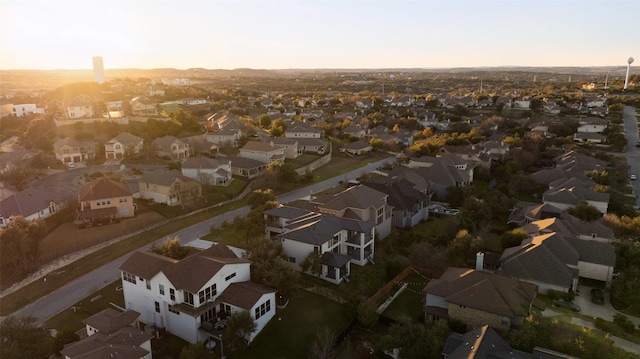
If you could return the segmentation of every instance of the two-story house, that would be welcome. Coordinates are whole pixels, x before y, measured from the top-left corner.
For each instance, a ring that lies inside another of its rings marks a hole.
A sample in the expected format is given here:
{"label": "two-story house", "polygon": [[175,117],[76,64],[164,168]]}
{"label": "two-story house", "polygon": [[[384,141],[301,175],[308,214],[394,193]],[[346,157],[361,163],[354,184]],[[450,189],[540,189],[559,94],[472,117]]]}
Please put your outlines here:
{"label": "two-story house", "polygon": [[126,184],[114,181],[107,178],[101,178],[93,182],[82,185],[78,192],[78,200],[80,207],[78,214],[78,219],[88,222],[95,220],[113,219],[129,217],[133,217],[135,209],[132,191]]}
{"label": "two-story house", "polygon": [[78,96],[66,103],[66,114],[69,119],[90,118],[94,116],[94,112],[93,101],[87,96]]}
{"label": "two-story house", "polygon": [[[339,284],[349,276],[351,263],[362,266],[373,261],[375,250],[375,227],[374,223],[345,218],[341,218],[319,213],[310,212],[301,216],[287,221],[283,228],[284,232],[275,235],[274,239],[280,243],[292,266],[298,270],[302,269],[301,265],[311,253],[317,253],[320,259],[321,268],[318,274],[320,278],[335,284]],[[272,226],[277,224],[279,216],[292,211],[289,209],[275,208],[264,213]]]}
{"label": "two-story house", "polygon": [[179,261],[149,252],[135,251],[120,267],[125,305],[127,309],[141,312],[140,321],[149,326],[165,329],[169,332],[191,343],[213,340],[221,340],[226,321],[231,314],[247,310],[256,324],[256,331],[243,339],[250,343],[274,316],[276,311],[275,290],[250,282],[250,261],[238,257],[227,245],[214,245],[208,248]]}
{"label": "two-story house", "polygon": [[242,157],[256,160],[267,164],[275,162],[284,162],[285,158],[285,150],[284,146],[277,145],[272,142],[248,141],[240,150],[239,157]]}
{"label": "two-story house", "polygon": [[174,170],[158,169],[160,170],[151,171],[144,174],[138,179],[138,186],[140,198],[150,200],[156,203],[161,203],[170,206],[189,204],[202,199],[202,185],[195,180],[184,175],[178,170]]}
{"label": "two-story house", "polygon": [[191,148],[190,144],[177,138],[173,136],[163,136],[165,137],[156,138],[152,143],[152,145],[156,151],[157,156],[162,158],[166,158],[174,160],[183,160],[188,158],[192,155],[194,150]]}
{"label": "two-story house", "polygon": [[146,117],[157,116],[159,115],[158,108],[158,102],[157,102],[146,97],[134,97],[130,102],[131,109],[133,116],[141,116]]}
{"label": "two-story house", "polygon": [[57,160],[58,160],[65,164],[70,163],[86,161],[95,158],[96,153],[95,149],[96,145],[94,141],[82,141],[74,139],[70,137],[66,137],[66,138],[58,140],[53,144],[54,153]]}
{"label": "two-story house", "polygon": [[126,154],[134,155],[138,154],[142,151],[144,144],[144,139],[124,131],[104,144],[106,160],[113,159],[120,159],[124,158]]}

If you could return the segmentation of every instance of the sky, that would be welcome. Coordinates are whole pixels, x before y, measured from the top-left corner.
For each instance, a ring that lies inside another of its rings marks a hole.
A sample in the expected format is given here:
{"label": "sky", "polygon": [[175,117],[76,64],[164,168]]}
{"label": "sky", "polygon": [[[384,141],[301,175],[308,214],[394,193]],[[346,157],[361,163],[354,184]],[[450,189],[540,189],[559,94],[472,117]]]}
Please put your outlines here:
{"label": "sky", "polygon": [[102,56],[105,69],[116,68],[295,69],[440,68],[499,66],[622,66],[632,56],[638,59],[636,65],[640,65],[640,0],[611,0],[591,1],[569,0],[385,0],[42,0],[0,0],[0,69],[91,69],[93,56]]}

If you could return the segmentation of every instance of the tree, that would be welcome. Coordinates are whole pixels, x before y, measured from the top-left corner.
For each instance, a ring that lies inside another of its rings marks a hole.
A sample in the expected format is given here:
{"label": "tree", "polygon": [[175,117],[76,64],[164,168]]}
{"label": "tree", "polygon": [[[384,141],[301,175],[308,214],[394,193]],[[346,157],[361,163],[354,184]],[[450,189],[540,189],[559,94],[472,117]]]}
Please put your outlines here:
{"label": "tree", "polygon": [[265,203],[276,200],[275,195],[272,189],[258,189],[251,192],[247,197],[247,203],[253,211],[253,209],[261,208]]}
{"label": "tree", "polygon": [[442,350],[445,342],[450,333],[450,330],[445,321],[437,321],[424,324],[412,322],[410,318],[404,317],[390,327],[387,334],[383,336],[378,344],[380,349],[388,350],[396,348],[400,350],[399,355],[400,359],[424,359],[438,359],[442,357]]}
{"label": "tree", "polygon": [[282,295],[288,297],[292,295],[299,277],[299,273],[291,268],[289,266],[281,245],[277,242],[262,238],[250,242],[247,251],[247,257],[252,263],[251,269],[252,277],[255,282],[275,289]]}
{"label": "tree", "polygon": [[228,318],[226,327],[223,336],[223,341],[228,347],[232,351],[240,348],[246,345],[249,339],[250,335],[256,331],[257,325],[251,315],[248,311],[243,311],[234,313]]}
{"label": "tree", "polygon": [[184,347],[183,348],[180,353],[180,359],[204,359],[208,358],[208,354],[206,349],[202,343],[196,343],[194,344],[190,344]]}
{"label": "tree", "polygon": [[43,220],[31,221],[25,220],[21,215],[12,220],[4,229],[0,230],[0,259],[3,264],[13,264],[17,272],[22,274],[27,273],[37,265],[39,243],[46,234],[46,226]]}
{"label": "tree", "polygon": [[166,238],[160,246],[156,246],[156,243],[153,243],[151,249],[152,252],[158,254],[175,259],[179,260],[185,258],[189,252],[189,248],[184,246],[180,246],[180,238],[176,236],[177,237],[171,238]]}
{"label": "tree", "polygon": [[363,301],[358,305],[357,310],[357,317],[359,322],[364,326],[368,328],[375,326],[378,322],[379,317],[375,307],[367,301]]}
{"label": "tree", "polygon": [[4,359],[45,358],[49,357],[48,348],[41,344],[45,342],[48,335],[46,328],[38,324],[37,318],[33,316],[19,317],[11,315],[3,320],[0,324],[0,356]]}
{"label": "tree", "polygon": [[56,335],[54,339],[54,352],[58,355],[60,355],[60,351],[63,349],[66,344],[72,343],[80,340],[80,336],[73,331],[74,330],[69,329],[60,330]]}
{"label": "tree", "polygon": [[334,357],[335,336],[327,327],[317,332],[316,338],[312,344],[309,355],[309,359],[329,359]]}
{"label": "tree", "polygon": [[315,251],[309,254],[300,265],[303,272],[308,272],[319,277],[322,270],[320,258],[320,254]]}
{"label": "tree", "polygon": [[258,123],[261,128],[265,129],[269,129],[271,125],[271,119],[268,114],[263,114],[258,117]]}
{"label": "tree", "polygon": [[443,271],[448,267],[448,257],[447,248],[442,246],[434,246],[426,242],[419,242],[411,246],[409,257],[411,264],[418,267]]}
{"label": "tree", "polygon": [[602,215],[599,210],[585,201],[579,203],[574,207],[568,209],[567,212],[582,220],[591,222],[601,218]]}

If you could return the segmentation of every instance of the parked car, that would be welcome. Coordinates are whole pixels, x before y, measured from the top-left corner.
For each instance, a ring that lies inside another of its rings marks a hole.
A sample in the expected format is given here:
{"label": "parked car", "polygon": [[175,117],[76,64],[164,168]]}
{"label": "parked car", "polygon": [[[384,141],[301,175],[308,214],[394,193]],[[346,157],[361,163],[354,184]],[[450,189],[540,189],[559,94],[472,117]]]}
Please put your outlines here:
{"label": "parked car", "polygon": [[591,301],[596,304],[604,304],[605,301],[604,296],[604,291],[600,289],[596,288],[592,288],[590,292],[591,297]]}
{"label": "parked car", "polygon": [[581,310],[580,306],[571,301],[569,301],[561,299],[554,299],[552,302],[553,306],[569,309],[576,312],[580,312]]}
{"label": "parked car", "polygon": [[67,165],[68,168],[74,168],[75,166],[76,165],[72,162],[68,162]]}
{"label": "parked car", "polygon": [[637,178],[638,177],[634,174],[631,174],[630,177],[631,180],[636,180]]}

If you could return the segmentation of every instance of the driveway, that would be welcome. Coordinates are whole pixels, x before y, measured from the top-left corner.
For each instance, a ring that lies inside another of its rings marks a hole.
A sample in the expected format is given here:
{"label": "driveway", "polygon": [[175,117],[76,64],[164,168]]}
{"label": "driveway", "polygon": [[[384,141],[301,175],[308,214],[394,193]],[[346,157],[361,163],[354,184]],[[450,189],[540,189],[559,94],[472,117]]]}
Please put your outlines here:
{"label": "driveway", "polygon": [[593,287],[583,285],[579,285],[578,292],[573,301],[581,307],[581,311],[580,313],[594,318],[599,317],[607,321],[613,321],[613,317],[616,312],[610,302],[609,293],[605,291],[605,303],[601,305],[591,302],[590,292]]}

